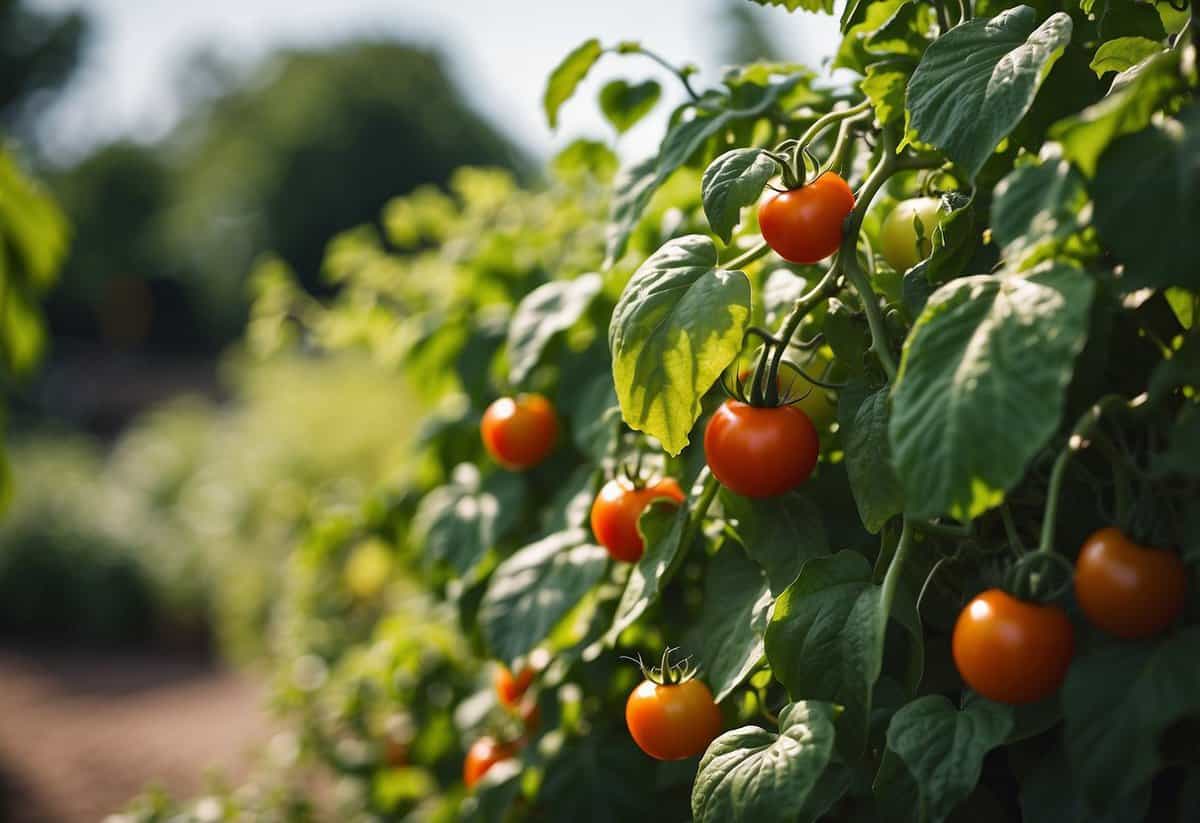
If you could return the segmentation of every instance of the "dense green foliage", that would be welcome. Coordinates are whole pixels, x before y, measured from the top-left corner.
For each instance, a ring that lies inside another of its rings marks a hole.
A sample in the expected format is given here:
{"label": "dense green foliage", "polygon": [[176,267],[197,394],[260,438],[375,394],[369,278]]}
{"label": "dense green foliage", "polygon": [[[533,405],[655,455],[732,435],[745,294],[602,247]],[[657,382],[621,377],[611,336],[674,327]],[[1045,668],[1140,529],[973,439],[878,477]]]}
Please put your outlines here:
{"label": "dense green foliage", "polygon": [[[692,69],[675,70],[690,98],[674,112],[659,152],[608,180],[616,161],[604,146],[580,141],[561,154],[547,189],[527,193],[501,172],[459,172],[448,194],[428,188],[389,205],[381,224],[335,237],[323,267],[340,291],[319,303],[277,261],[263,265],[248,340],[257,351],[369,349],[436,407],[415,443],[421,467],[405,480],[314,520],[292,555],[273,637],[280,703],[297,717],[305,750],[343,775],[339,816],[407,820],[993,821],[1187,820],[1196,807],[1200,769],[1192,736],[1200,713],[1197,478],[1200,281],[1196,32],[1187,9],[1122,0],[1040,4],[853,0],[841,11],[844,36],[835,63],[856,77],[840,86],[792,64],[731,68],[717,87],[699,90]],[[777,400],[783,362],[837,397],[837,418],[821,422],[821,459],[812,478],[783,495],[747,499],[722,488],[705,466],[703,424],[733,382],[761,407]],[[1075,607],[1073,561],[1087,534],[1110,525],[1187,563],[1187,603],[1166,631],[1135,641],[1118,640],[1090,624]],[[967,687],[956,617],[976,594],[999,585],[1072,625],[1074,651],[984,676],[1037,678],[1060,663],[1069,673],[1038,703],[993,702]],[[665,646],[681,646],[720,701],[727,728],[698,759],[656,763],[630,742],[622,710],[641,674],[620,655],[657,659]],[[770,181],[811,179],[814,164],[843,173],[857,197],[830,262],[792,267],[774,257],[748,214]],[[652,504],[639,520],[646,551],[635,565],[608,561],[586,527],[599,485],[628,466],[680,478],[685,504]],[[529,472],[509,472],[487,457],[477,431],[483,411],[496,397],[526,391],[551,398],[563,428],[556,452]],[[550,122],[567,121],[578,84],[600,64],[648,56],[640,44],[591,41],[573,50],[550,77],[544,102]],[[921,193],[941,198],[936,228],[914,221],[913,242],[929,254],[904,272],[874,254],[881,224],[896,202]],[[540,721],[525,723],[504,705],[471,659],[492,658],[514,670],[535,662]],[[457,769],[463,751],[484,733],[519,745],[517,755],[465,793]],[[654,94],[626,83],[598,101],[618,129],[643,113]],[[830,12],[833,3],[783,0],[768,4]]]}

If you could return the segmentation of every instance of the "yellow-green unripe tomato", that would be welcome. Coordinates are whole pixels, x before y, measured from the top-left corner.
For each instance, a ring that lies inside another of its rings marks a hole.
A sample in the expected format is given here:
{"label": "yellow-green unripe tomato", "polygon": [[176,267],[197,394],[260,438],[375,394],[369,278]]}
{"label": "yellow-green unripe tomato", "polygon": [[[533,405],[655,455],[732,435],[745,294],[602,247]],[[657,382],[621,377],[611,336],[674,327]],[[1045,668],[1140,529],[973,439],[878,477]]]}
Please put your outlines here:
{"label": "yellow-green unripe tomato", "polygon": [[392,556],[387,544],[377,538],[368,538],[353,549],[344,568],[344,584],[354,598],[361,601],[371,600],[377,597],[389,580],[392,570]]}
{"label": "yellow-green unripe tomato", "polygon": [[[892,268],[902,273],[926,258],[932,252],[932,236],[938,222],[940,207],[940,199],[931,197],[921,197],[902,201],[894,207],[883,223],[880,231],[882,255]],[[913,220],[919,220],[922,230],[919,235]]]}

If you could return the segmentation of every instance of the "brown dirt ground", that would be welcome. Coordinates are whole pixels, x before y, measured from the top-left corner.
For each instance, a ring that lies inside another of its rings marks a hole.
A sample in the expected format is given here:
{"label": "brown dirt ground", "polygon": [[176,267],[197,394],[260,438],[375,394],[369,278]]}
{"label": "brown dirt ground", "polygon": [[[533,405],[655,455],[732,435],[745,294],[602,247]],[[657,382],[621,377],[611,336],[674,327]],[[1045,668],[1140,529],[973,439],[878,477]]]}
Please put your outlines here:
{"label": "brown dirt ground", "polygon": [[28,653],[0,650],[0,820],[9,823],[97,823],[152,782],[184,797],[202,790],[210,768],[233,780],[243,775],[254,754],[269,737],[271,727],[263,706],[264,690],[252,679],[199,660],[148,655],[84,653]]}

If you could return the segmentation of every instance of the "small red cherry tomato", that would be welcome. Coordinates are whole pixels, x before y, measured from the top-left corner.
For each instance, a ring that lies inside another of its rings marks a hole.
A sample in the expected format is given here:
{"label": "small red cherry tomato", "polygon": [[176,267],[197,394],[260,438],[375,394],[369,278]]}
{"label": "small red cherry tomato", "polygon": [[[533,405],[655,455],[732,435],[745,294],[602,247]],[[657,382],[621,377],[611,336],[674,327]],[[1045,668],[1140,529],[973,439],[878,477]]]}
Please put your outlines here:
{"label": "small red cherry tomato", "polygon": [[707,424],[704,441],[707,464],[719,481],[732,491],[743,496],[759,498],[781,494],[805,482],[816,465],[820,448],[819,437],[807,414],[794,406],[758,407],[730,399],[719,407]]}
{"label": "small red cherry tomato", "polygon": [[527,665],[521,668],[515,676],[507,667],[498,663],[493,678],[493,683],[498,701],[503,705],[510,708],[517,706],[533,681],[535,674],[533,667]]}
{"label": "small red cherry tomato", "polygon": [[522,470],[536,465],[548,456],[553,449],[558,435],[558,422],[552,404],[541,394],[524,394],[516,397],[503,397],[490,404],[483,416],[481,424],[482,439],[487,450],[498,463],[511,470]]}
{"label": "small red cherry tomato", "polygon": [[1097,531],[1086,540],[1077,558],[1075,574],[1075,590],[1078,603],[1089,621],[1106,632],[1123,639],[1139,639],[1158,634],[1176,620],[1184,608],[1187,589],[1187,570],[1177,552],[1141,546],[1133,542],[1117,528],[1109,527]]}
{"label": "small red cherry tomato", "polygon": [[979,694],[993,701],[1009,704],[1031,703],[1047,698],[1056,692],[1065,678],[1074,650],[1074,629],[1064,611],[1056,606],[1038,604],[1020,600],[999,589],[991,589],[975,597],[961,613],[953,631],[952,650],[957,669],[966,683]]}
{"label": "small red cherry tomato", "polygon": [[496,763],[515,757],[517,752],[516,746],[511,743],[499,743],[489,735],[478,739],[471,745],[464,760],[463,775],[464,782],[468,789],[472,788],[486,773]]}
{"label": "small red cherry tomato", "polygon": [[635,742],[645,753],[659,760],[681,760],[701,754],[722,731],[722,716],[710,690],[703,682],[694,679],[673,685],[659,685],[650,680],[643,681],[629,696],[626,707],[627,726]]}
{"label": "small red cherry tomato", "polygon": [[595,498],[591,511],[591,527],[598,542],[605,547],[614,559],[625,562],[637,562],[644,550],[643,540],[637,528],[639,518],[652,501],[660,499],[682,503],[686,496],[674,478],[666,478],[655,483],[638,488],[625,478],[614,478],[606,483]]}
{"label": "small red cherry tomato", "polygon": [[842,242],[843,223],[854,207],[854,196],[846,181],[834,172],[826,172],[808,185],[777,194],[759,207],[758,218],[762,237],[774,251],[788,262],[806,264],[815,263],[833,254]]}

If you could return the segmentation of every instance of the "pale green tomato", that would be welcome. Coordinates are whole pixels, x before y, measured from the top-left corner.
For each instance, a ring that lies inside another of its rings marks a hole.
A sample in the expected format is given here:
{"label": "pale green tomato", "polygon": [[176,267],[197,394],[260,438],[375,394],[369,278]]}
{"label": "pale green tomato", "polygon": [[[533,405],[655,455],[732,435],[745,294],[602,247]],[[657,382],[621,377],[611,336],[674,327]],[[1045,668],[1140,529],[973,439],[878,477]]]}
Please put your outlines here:
{"label": "pale green tomato", "polygon": [[377,538],[369,538],[354,548],[349,557],[343,572],[345,585],[354,598],[361,601],[374,599],[382,590],[388,581],[392,571],[392,555],[387,545]]}
{"label": "pale green tomato", "polygon": [[[882,255],[892,268],[902,273],[930,255],[932,236],[938,222],[941,199],[929,197],[921,197],[903,201],[896,205],[884,221],[880,233]],[[914,224],[914,218],[918,219],[923,229],[920,242]]]}

